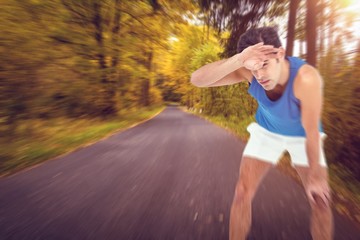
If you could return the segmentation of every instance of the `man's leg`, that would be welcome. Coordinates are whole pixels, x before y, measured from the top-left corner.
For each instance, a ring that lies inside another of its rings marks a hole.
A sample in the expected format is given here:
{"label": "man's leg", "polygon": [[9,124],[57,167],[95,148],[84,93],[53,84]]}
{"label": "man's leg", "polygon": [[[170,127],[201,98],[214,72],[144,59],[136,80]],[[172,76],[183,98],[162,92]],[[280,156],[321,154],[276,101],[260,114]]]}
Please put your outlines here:
{"label": "man's leg", "polygon": [[256,192],[258,186],[264,175],[265,175],[272,165],[272,164],[252,158],[248,157],[243,157],[240,167],[239,179],[236,187],[233,201],[230,214],[230,240],[244,240],[248,234],[250,228],[251,220],[251,206],[252,200]]}
{"label": "man's leg", "polygon": [[[328,240],[333,239],[333,219],[331,207],[329,206],[321,205],[315,204],[310,201],[311,211],[312,209],[311,218],[311,223],[310,227],[312,236],[314,240]],[[295,166],[295,168],[301,178],[303,185],[306,191],[307,183],[307,178],[309,171],[309,167],[305,167]],[[327,179],[328,174],[327,171],[328,171],[326,167],[321,168],[321,173],[318,174]],[[329,199],[329,205],[330,205],[332,199]]]}

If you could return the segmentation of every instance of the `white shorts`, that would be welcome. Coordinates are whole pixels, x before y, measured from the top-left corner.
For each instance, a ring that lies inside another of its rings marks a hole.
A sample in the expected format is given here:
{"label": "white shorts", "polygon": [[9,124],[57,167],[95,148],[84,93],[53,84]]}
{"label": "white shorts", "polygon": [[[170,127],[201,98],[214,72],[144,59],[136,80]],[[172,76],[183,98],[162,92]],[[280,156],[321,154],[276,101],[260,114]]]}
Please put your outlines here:
{"label": "white shorts", "polygon": [[[288,151],[291,157],[292,165],[309,166],[307,157],[305,144],[306,138],[304,137],[298,137],[286,136],[274,133],[273,133],[262,127],[258,123],[252,122],[247,128],[247,130],[250,134],[250,138],[243,152],[243,156],[253,157],[270,163],[275,164],[280,160],[285,151]],[[326,167],[327,165],[323,148],[323,141],[327,135],[325,133],[321,133],[320,150],[320,165]]]}

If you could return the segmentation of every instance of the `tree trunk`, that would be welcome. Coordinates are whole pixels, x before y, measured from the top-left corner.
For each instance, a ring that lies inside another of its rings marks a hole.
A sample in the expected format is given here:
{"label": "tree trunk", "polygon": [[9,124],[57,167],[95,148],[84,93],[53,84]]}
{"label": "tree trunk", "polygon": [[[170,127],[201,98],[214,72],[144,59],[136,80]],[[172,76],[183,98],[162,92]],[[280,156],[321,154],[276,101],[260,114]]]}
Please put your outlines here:
{"label": "tree trunk", "polygon": [[103,104],[101,107],[101,111],[102,115],[106,117],[107,116],[116,114],[116,109],[114,100],[115,92],[114,88],[108,80],[108,77],[106,71],[107,68],[104,54],[103,53],[104,46],[103,39],[103,34],[101,12],[101,6],[99,2],[95,1],[93,5],[94,15],[93,20],[93,24],[95,28],[95,39],[97,43],[99,51],[97,55],[99,66],[101,77],[101,79],[104,95],[102,96]]}
{"label": "tree trunk", "polygon": [[149,81],[148,79],[144,79],[142,83],[142,99],[141,97],[142,101],[141,102],[142,106],[146,106],[145,107],[150,105],[149,96],[149,90],[150,86]]}
{"label": "tree trunk", "polygon": [[299,6],[300,0],[291,0],[290,2],[290,6],[288,24],[288,32],[287,36],[286,53],[287,56],[291,56],[293,55],[293,51],[295,35],[296,17],[297,13],[297,9]]}
{"label": "tree trunk", "polygon": [[114,54],[112,58],[112,62],[111,66],[112,68],[116,68],[118,64],[119,52],[119,45],[118,47],[119,41],[120,22],[121,11],[120,13],[120,7],[121,1],[119,0],[115,0],[115,8],[114,25],[112,29],[112,42],[114,49]]}
{"label": "tree trunk", "polygon": [[[144,79],[142,87],[142,105],[145,106],[149,106],[150,104],[150,80],[151,79],[147,78],[145,79]],[[151,47],[150,47],[149,51],[147,54],[147,59],[146,64],[145,64],[147,68],[149,73],[153,72],[152,71],[153,50]]]}
{"label": "tree trunk", "polygon": [[324,0],[321,0],[320,2],[319,13],[319,17],[320,21],[319,26],[319,55],[320,57],[323,56],[324,52],[324,42],[325,36],[326,22],[324,19],[325,4]]}
{"label": "tree trunk", "polygon": [[316,43],[317,35],[316,30],[317,26],[316,21],[317,7],[316,5],[317,1],[315,0],[307,0],[306,5],[307,5],[306,24],[306,29],[307,55],[307,59],[306,59],[309,64],[313,66],[316,66],[316,55],[317,57],[316,50]]}
{"label": "tree trunk", "polygon": [[10,140],[14,138],[15,138],[16,134],[17,125],[18,125],[17,119],[17,115],[15,111],[12,111],[7,117],[6,122],[7,130],[6,130],[4,135],[8,137]]}
{"label": "tree trunk", "polygon": [[[102,21],[100,13],[101,4],[100,6],[99,2],[95,1],[93,6],[94,10],[94,14],[93,23],[95,27],[95,37],[97,44],[99,48],[99,51],[97,55],[99,66],[100,70],[105,70],[106,68],[105,56],[104,55],[102,51],[103,51],[103,36]],[[107,82],[106,75],[104,74],[102,74],[102,80],[103,82]]]}

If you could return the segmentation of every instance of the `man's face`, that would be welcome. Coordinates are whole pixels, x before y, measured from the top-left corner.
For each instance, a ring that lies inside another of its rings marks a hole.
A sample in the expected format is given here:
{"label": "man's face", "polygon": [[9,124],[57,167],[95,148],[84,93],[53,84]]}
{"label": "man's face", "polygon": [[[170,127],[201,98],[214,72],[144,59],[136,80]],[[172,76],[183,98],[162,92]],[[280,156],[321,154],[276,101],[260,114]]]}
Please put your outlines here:
{"label": "man's face", "polygon": [[278,59],[270,59],[266,61],[265,61],[262,67],[257,70],[253,70],[251,71],[253,75],[257,80],[260,85],[266,90],[268,91],[274,89],[275,87],[278,83],[280,78],[281,72],[281,67],[280,60]]}

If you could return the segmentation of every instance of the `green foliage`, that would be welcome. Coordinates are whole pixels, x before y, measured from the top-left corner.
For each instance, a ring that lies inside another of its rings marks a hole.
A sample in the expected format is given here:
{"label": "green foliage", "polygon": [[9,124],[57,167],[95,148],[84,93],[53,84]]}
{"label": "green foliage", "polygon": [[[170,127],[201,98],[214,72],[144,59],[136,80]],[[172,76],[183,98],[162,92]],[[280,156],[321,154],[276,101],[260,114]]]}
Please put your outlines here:
{"label": "green foliage", "polygon": [[195,7],[193,1],[183,0],[175,2],[165,0],[161,1],[99,0],[84,1],[66,0],[45,1],[25,0],[1,1],[2,8],[0,19],[3,24],[0,30],[0,130],[9,136],[16,133],[17,128],[23,120],[31,118],[41,118],[50,119],[56,117],[110,117],[127,108],[134,109],[163,102],[159,86],[155,86],[160,75],[158,71],[158,61],[163,58],[158,52],[167,50],[169,46],[168,38],[171,32],[177,32],[175,25],[179,23],[184,24],[184,17],[191,18]]}
{"label": "green foliage", "polygon": [[194,26],[190,26],[186,24],[176,24],[175,28],[177,29],[178,34],[172,36],[169,40],[170,45],[168,50],[159,51],[157,52],[158,60],[155,64],[158,66],[160,79],[157,83],[163,92],[164,101],[179,101],[186,105],[187,105],[188,98],[187,94],[194,88],[190,83],[190,75],[192,71],[190,63],[194,53],[194,50],[202,44],[201,40],[203,34],[200,27]]}
{"label": "green foliage", "polygon": [[[213,116],[221,115],[227,118],[235,118],[244,119],[252,115],[254,112],[256,105],[255,101],[247,94],[247,83],[236,84],[236,85],[213,88],[196,89],[191,92],[191,99],[196,102],[190,102],[189,107],[194,107],[195,109],[199,109],[206,114]],[[199,48],[195,50],[191,63],[191,69],[193,71],[208,63],[210,63],[220,59],[219,56],[222,50],[216,42],[207,42]]]}
{"label": "green foliage", "polygon": [[[337,55],[338,49],[333,49],[324,60],[324,65],[329,65],[333,67],[324,69],[325,86],[325,92],[324,115],[323,119],[325,129],[328,135],[326,142],[326,150],[329,162],[345,168],[352,172],[352,177],[360,181],[360,164],[358,160],[360,157],[360,151],[358,147],[360,144],[359,132],[360,134],[360,123],[358,120],[358,114],[360,111],[360,100],[356,97],[360,91],[360,73],[357,66],[360,62],[360,56],[359,51],[354,55],[355,59],[348,64],[347,63],[346,55]],[[334,57],[337,61],[333,61]]]}

